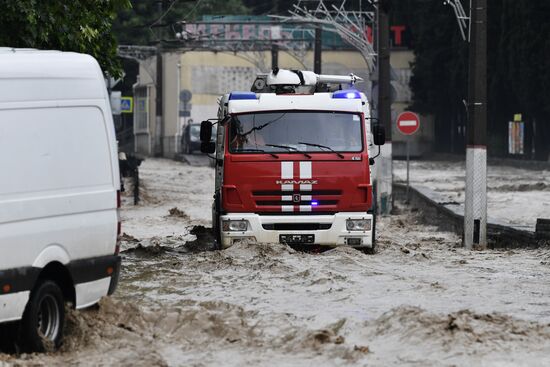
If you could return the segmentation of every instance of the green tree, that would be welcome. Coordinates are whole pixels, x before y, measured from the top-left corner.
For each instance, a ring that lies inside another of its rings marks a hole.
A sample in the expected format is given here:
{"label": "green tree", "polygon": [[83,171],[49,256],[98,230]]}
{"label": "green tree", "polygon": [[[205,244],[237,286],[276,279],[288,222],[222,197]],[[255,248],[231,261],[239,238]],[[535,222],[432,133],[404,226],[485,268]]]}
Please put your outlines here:
{"label": "green tree", "polygon": [[[534,143],[536,158],[546,160],[550,152],[550,54],[550,18],[550,2],[526,0],[488,0],[488,137],[489,153],[493,155],[507,155],[508,124],[514,113],[522,113],[526,122],[526,150],[529,154]],[[410,86],[413,92],[413,103],[411,108],[422,113],[433,114],[435,118],[436,145],[440,150],[456,152],[463,150],[464,145],[455,133],[457,125],[463,126],[466,121],[462,100],[467,98],[468,44],[461,40],[453,12],[439,2],[408,0],[402,0],[393,9],[396,14],[406,17],[412,30],[415,59]]]}
{"label": "green tree", "polygon": [[0,30],[0,45],[10,47],[22,47],[44,49],[56,49],[66,51],[72,51],[90,54],[96,58],[103,69],[112,75],[117,76],[121,73],[120,63],[116,56],[117,44],[111,32],[112,23],[118,11],[130,6],[129,0],[81,0],[59,1],[23,0],[0,0]]}
{"label": "green tree", "polygon": [[[547,160],[550,153],[550,91],[548,87],[550,83],[550,42],[548,36],[550,32],[550,2],[522,0],[517,1],[503,0],[501,6],[499,45],[497,67],[501,87],[494,87],[493,92],[499,99],[491,99],[508,113],[507,118],[500,118],[505,124],[513,113],[523,113],[527,132],[526,148],[530,153],[534,139],[535,158]],[[503,125],[502,130],[506,131]]]}
{"label": "green tree", "polygon": [[197,20],[203,15],[241,15],[249,13],[249,9],[243,4],[242,0],[200,0],[196,1],[184,0],[131,0],[132,7],[119,12],[113,26],[113,30],[120,44],[145,45],[156,43],[160,39],[173,39],[175,34],[173,26],[176,22]]}
{"label": "green tree", "polygon": [[406,3],[401,3],[399,8],[394,7],[392,11],[405,13],[412,33],[415,58],[412,68],[413,75],[410,84],[413,94],[413,99],[411,109],[421,113],[434,115],[435,120],[436,150],[443,150],[457,152],[463,151],[464,147],[463,134],[459,134],[459,127],[464,126],[465,110],[462,100],[467,99],[467,44],[462,40],[451,13],[439,2],[418,2],[413,0]]}

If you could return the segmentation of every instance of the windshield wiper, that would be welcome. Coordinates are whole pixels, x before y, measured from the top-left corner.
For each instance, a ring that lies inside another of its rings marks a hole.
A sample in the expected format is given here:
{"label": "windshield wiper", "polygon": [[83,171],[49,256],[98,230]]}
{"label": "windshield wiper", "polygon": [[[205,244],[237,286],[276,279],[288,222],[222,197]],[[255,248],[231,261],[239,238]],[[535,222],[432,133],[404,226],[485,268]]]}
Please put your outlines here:
{"label": "windshield wiper", "polygon": [[254,126],[252,129],[245,133],[244,133],[240,135],[246,136],[250,134],[255,131],[259,131],[273,123],[278,121],[283,118],[286,114],[286,111],[285,113],[278,117],[261,125],[256,127],[255,124],[255,122],[256,114],[253,115],[253,122]]}
{"label": "windshield wiper", "polygon": [[235,152],[252,152],[267,153],[274,157],[275,158],[279,158],[279,156],[274,153],[270,152],[266,152],[266,151],[262,149],[248,148],[241,148],[243,149],[239,149]]}
{"label": "windshield wiper", "polygon": [[286,149],[289,151],[295,151],[302,154],[308,158],[311,158],[311,155],[296,148],[289,146],[282,145],[264,144],[267,146],[278,148]]}
{"label": "windshield wiper", "polygon": [[304,145],[327,149],[328,150],[334,153],[339,157],[343,159],[346,157],[342,154],[333,150],[333,149],[327,146],[319,144],[303,142],[299,142],[297,143],[302,144]]}

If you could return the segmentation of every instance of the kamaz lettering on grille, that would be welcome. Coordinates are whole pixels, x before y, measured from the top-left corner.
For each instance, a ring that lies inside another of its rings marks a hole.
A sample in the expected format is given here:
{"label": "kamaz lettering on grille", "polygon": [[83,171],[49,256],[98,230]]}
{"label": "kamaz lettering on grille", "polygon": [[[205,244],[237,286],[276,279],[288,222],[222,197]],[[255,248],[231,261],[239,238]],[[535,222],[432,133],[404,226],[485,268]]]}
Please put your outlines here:
{"label": "kamaz lettering on grille", "polygon": [[277,180],[274,182],[278,185],[294,184],[298,185],[305,184],[309,184],[313,185],[314,184],[318,184],[318,180]]}

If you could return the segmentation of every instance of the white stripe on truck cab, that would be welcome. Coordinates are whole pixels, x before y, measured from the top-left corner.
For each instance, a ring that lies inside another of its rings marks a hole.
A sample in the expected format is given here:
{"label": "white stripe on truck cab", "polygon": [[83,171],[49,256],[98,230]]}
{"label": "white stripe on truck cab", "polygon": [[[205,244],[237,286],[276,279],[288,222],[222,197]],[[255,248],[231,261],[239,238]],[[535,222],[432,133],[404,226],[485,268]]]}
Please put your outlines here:
{"label": "white stripe on truck cab", "polygon": [[[312,179],[312,162],[300,162],[300,179]],[[300,191],[312,191],[312,184],[300,184]],[[298,209],[302,212],[308,212],[312,211],[311,205],[300,205]],[[312,199],[311,195],[304,195],[301,199],[305,201]]]}
{"label": "white stripe on truck cab", "polygon": [[310,162],[300,162],[300,179],[311,179],[312,177],[312,163]]}
{"label": "white stripe on truck cab", "polygon": [[[294,177],[294,162],[287,162],[283,161],[281,164],[281,180],[292,180]],[[281,184],[281,191],[286,192],[292,193],[294,190],[294,184]],[[294,212],[294,206],[292,205],[281,205],[281,212]],[[283,201],[287,201],[286,198],[289,198],[288,202],[292,200],[292,196],[283,195],[282,198]]]}
{"label": "white stripe on truck cab", "polygon": [[285,161],[281,162],[281,179],[288,179],[292,180],[294,177],[294,175],[293,162],[283,162]]}
{"label": "white stripe on truck cab", "polygon": [[[294,173],[294,162],[281,162],[281,180],[295,180]],[[312,179],[312,162],[306,162],[299,162],[299,177],[296,179],[303,180],[308,180]],[[295,211],[308,212],[312,211],[312,206],[310,205],[288,205],[281,205],[281,212],[291,212]],[[294,193],[294,183],[290,184],[281,184],[281,191],[287,193]],[[312,184],[299,184],[299,191],[312,191]],[[292,201],[292,196],[290,195],[281,195],[281,201]],[[313,200],[311,195],[303,195],[300,200],[309,201]]]}

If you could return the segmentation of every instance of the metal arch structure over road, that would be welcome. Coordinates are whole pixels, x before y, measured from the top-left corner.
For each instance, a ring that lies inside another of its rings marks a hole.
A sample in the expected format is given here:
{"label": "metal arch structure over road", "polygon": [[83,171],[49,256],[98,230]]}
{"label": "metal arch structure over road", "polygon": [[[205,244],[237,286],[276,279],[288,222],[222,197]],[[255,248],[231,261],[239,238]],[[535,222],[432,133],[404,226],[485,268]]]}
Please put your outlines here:
{"label": "metal arch structure over road", "polygon": [[[339,6],[332,4],[326,5],[323,0],[300,0],[289,12],[291,16],[275,16],[286,21],[309,21],[320,25],[325,29],[337,33],[359,51],[367,64],[370,75],[378,76],[380,90],[378,100],[373,106],[377,108],[375,114],[386,128],[386,144],[381,147],[381,158],[375,168],[377,185],[376,195],[377,207],[380,214],[389,215],[392,209],[393,197],[392,199],[393,177],[392,170],[391,107],[390,95],[391,91],[390,77],[389,32],[389,7],[388,0],[367,0],[359,2],[360,10],[349,10],[345,0],[339,0]],[[368,23],[376,24],[377,34],[377,49],[376,53],[366,31]],[[307,4],[316,4],[312,7],[308,7]],[[369,8],[362,9],[363,4]]]}

